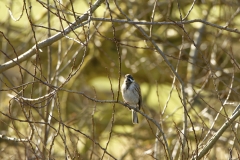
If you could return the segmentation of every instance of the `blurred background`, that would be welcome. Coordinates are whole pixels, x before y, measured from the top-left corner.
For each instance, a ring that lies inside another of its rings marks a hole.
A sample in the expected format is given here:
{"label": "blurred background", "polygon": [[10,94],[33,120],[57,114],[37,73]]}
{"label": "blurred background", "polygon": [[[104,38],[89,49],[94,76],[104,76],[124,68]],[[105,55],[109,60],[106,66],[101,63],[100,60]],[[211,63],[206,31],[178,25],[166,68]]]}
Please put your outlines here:
{"label": "blurred background", "polygon": [[[0,58],[0,159],[122,159],[126,160],[165,159],[189,159],[199,152],[208,141],[230,116],[239,102],[239,83],[240,79],[239,52],[240,48],[239,41],[240,10],[238,1],[191,1],[187,0],[169,1],[150,0],[146,1],[127,0],[99,1],[98,8],[91,13],[91,17],[87,23],[81,22],[77,28],[53,43],[48,41],[50,37],[60,33],[84,14],[94,5],[95,1],[81,0],[64,0],[60,1],[50,0],[23,1],[1,0],[0,5],[1,14],[0,21],[0,47],[1,51]],[[139,114],[140,124],[132,125],[130,109],[118,103],[108,103],[108,101],[123,101],[119,90],[126,73],[131,74],[141,87],[143,101],[142,112],[160,124],[168,144],[168,151],[162,134],[158,132],[156,125],[147,118]],[[237,119],[222,135],[205,157],[205,159],[216,159],[239,158],[239,132]],[[13,67],[1,70],[2,66],[7,66],[9,61],[25,53],[40,41],[46,41],[46,46],[34,51],[34,55],[19,63],[14,63]],[[182,150],[182,135],[186,131],[186,146]],[[143,22],[137,24],[133,22]]]}

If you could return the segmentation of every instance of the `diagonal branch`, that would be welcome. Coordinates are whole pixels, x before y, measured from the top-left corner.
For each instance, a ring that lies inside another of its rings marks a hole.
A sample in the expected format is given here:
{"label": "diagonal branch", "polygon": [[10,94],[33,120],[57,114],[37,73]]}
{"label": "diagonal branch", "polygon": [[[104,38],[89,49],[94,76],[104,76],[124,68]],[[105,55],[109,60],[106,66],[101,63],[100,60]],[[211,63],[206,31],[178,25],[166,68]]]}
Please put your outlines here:
{"label": "diagonal branch", "polygon": [[193,157],[193,160],[199,160],[205,156],[216,143],[221,136],[224,132],[235,120],[237,118],[240,116],[240,108],[239,110],[240,105],[240,103],[236,108],[231,117],[228,119],[226,121],[222,126],[216,133],[208,142],[204,147],[199,153],[198,155]]}
{"label": "diagonal branch", "polygon": [[83,23],[84,21],[89,20],[89,15],[90,11],[91,13],[95,11],[104,1],[105,0],[97,0],[88,10],[73,23],[64,29],[63,32],[58,33],[42,41],[41,41],[35,45],[30,49],[24,53],[17,57],[5,63],[0,65],[0,73],[4,72],[6,70],[15,66],[28,59],[35,54],[36,54],[36,50],[39,49],[49,46],[55,42],[59,40],[72,31],[86,24],[88,24],[88,22]]}

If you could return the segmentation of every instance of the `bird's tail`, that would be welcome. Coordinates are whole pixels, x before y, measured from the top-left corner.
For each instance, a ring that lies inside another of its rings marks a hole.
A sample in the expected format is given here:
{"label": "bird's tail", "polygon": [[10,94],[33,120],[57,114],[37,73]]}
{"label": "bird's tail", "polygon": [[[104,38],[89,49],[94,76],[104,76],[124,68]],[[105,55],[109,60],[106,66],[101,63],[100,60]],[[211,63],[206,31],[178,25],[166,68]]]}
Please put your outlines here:
{"label": "bird's tail", "polygon": [[132,110],[132,122],[133,124],[137,124],[138,122],[138,116],[136,111]]}

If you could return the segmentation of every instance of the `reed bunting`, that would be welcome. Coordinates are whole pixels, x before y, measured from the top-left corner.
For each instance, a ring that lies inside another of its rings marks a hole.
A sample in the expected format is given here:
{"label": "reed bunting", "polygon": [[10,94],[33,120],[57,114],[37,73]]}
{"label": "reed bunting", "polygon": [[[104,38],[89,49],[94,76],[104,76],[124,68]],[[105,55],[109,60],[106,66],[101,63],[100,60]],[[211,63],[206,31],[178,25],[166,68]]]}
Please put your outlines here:
{"label": "reed bunting", "polygon": [[[142,104],[142,99],[140,86],[138,85],[130,74],[126,74],[125,77],[124,81],[121,87],[122,96],[124,100],[124,102],[128,104],[133,107],[138,108],[140,111],[140,108]],[[135,124],[139,122],[138,119],[137,112],[132,109],[132,120],[133,124]]]}

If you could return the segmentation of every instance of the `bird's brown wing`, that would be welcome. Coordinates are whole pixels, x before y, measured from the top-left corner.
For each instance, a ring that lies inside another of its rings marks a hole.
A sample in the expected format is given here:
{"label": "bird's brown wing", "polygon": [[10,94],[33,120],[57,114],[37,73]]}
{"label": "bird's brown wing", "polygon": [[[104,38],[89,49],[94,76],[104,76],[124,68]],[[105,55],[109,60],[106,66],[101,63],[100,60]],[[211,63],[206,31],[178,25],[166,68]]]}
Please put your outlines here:
{"label": "bird's brown wing", "polygon": [[139,111],[142,105],[142,99],[140,86],[136,83],[135,82],[136,87],[135,88],[137,93],[139,93],[139,100],[138,104],[139,108],[138,107]]}

